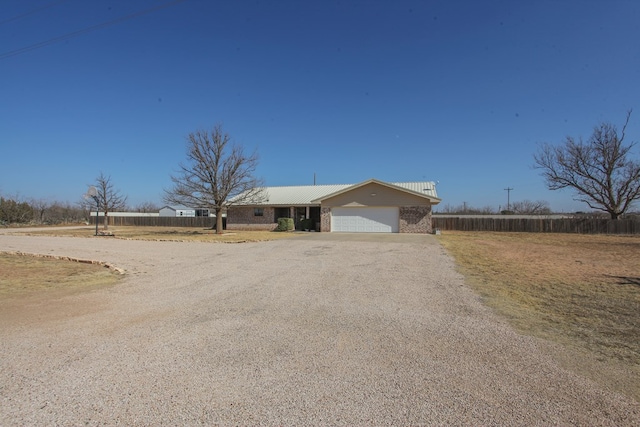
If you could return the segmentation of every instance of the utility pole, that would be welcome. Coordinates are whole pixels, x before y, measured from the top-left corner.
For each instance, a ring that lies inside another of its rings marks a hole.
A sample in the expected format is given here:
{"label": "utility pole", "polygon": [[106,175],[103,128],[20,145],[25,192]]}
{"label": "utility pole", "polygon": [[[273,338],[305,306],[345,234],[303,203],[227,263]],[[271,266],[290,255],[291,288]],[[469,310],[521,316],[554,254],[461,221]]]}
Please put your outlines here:
{"label": "utility pole", "polygon": [[510,211],[510,191],[514,190],[513,189],[513,188],[508,187],[503,190],[507,191],[508,196],[507,211]]}

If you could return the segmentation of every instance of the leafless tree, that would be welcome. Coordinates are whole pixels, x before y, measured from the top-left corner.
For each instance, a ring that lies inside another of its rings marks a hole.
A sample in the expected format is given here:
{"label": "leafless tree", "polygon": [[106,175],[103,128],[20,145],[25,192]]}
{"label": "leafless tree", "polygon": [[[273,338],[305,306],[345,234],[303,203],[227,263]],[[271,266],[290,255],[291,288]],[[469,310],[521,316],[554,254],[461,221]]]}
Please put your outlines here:
{"label": "leafless tree", "polygon": [[454,208],[450,204],[446,203],[448,204],[441,205],[437,207],[441,210],[434,209],[436,208],[433,209],[433,213],[436,214],[440,213],[447,214],[452,213]]}
{"label": "leafless tree", "polygon": [[513,213],[525,215],[547,215],[551,213],[548,201],[538,200],[540,201],[522,200],[524,201],[514,202],[511,205],[511,210]]}
{"label": "leafless tree", "polygon": [[56,201],[52,202],[45,213],[47,223],[55,224],[70,223],[80,223],[86,221],[90,214],[91,206],[87,204],[85,200],[74,204],[67,202],[62,202]]}
{"label": "leafless tree", "polygon": [[473,207],[465,202],[462,205],[454,206],[447,204],[442,207],[439,213],[443,214],[456,215],[491,215],[496,213],[496,210],[492,207],[488,205],[480,208]]}
{"label": "leafless tree", "polygon": [[548,143],[542,144],[534,157],[535,167],[541,170],[549,189],[554,190],[571,188],[577,192],[576,200],[586,203],[591,208],[607,212],[612,219],[616,219],[630,208],[635,200],[640,199],[640,161],[630,159],[632,149],[636,142],[624,145],[625,132],[631,116],[631,109],[627,114],[626,120],[620,134],[613,124],[603,123],[596,127],[587,142],[568,137],[561,146],[554,146]]}
{"label": "leafless tree", "polygon": [[36,217],[37,222],[41,223],[45,223],[45,215],[49,207],[49,202],[44,199],[40,198],[41,199],[33,199],[29,202],[34,212],[34,217]]}
{"label": "leafless tree", "polygon": [[201,130],[189,134],[187,138],[187,162],[180,165],[179,174],[170,176],[174,187],[165,190],[164,200],[168,203],[187,206],[193,208],[209,208],[214,210],[216,215],[216,234],[223,234],[222,212],[232,205],[244,202],[261,200],[261,193],[262,181],[253,176],[258,163],[257,153],[246,155],[242,147],[232,143],[228,134],[223,131],[222,126],[218,124],[210,132]]}
{"label": "leafless tree", "polygon": [[110,176],[106,176],[102,171],[96,179],[95,184],[97,195],[101,211],[104,212],[104,220],[103,224],[105,230],[108,229],[108,213],[111,212],[121,210],[126,206],[127,197],[121,194],[120,191],[115,189]]}
{"label": "leafless tree", "polygon": [[487,206],[477,209],[478,214],[483,215],[491,215],[496,213],[498,211],[492,207],[488,205]]}
{"label": "leafless tree", "polygon": [[151,202],[144,202],[139,204],[134,208],[131,209],[136,212],[146,213],[155,212],[157,213],[160,209],[155,203]]}

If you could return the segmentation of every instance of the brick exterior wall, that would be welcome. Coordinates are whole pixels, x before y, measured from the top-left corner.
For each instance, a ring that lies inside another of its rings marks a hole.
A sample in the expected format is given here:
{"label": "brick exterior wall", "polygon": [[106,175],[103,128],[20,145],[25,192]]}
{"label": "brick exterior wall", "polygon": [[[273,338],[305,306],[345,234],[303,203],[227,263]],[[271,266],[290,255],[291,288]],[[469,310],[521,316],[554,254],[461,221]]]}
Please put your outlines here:
{"label": "brick exterior wall", "polygon": [[228,209],[227,214],[227,230],[273,230],[277,227],[277,223],[274,222],[275,210],[271,207],[263,207],[263,216],[254,216],[254,207],[235,206]]}
{"label": "brick exterior wall", "polygon": [[432,232],[431,211],[431,206],[407,206],[405,207],[401,206],[399,212],[399,221],[400,219],[399,230],[400,233],[417,233],[428,234]]}
{"label": "brick exterior wall", "polygon": [[330,232],[331,230],[331,209],[328,207],[321,207],[321,211],[320,216],[321,214],[320,223],[320,231],[323,232]]}

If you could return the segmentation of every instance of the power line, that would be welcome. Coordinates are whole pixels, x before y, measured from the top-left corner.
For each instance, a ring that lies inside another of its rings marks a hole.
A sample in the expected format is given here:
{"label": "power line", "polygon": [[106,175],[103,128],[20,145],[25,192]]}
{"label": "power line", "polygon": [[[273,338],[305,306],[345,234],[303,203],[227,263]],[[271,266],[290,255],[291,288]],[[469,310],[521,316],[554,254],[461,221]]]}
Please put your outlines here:
{"label": "power line", "polygon": [[51,2],[44,5],[38,8],[32,10],[10,18],[0,21],[0,25],[17,20],[21,19],[28,16],[40,11],[57,5],[65,2],[70,0],[59,0],[57,1]]}
{"label": "power line", "polygon": [[503,190],[507,191],[508,196],[507,211],[511,210],[510,209],[510,192],[514,189],[509,187],[508,187]]}
{"label": "power line", "polygon": [[135,18],[148,13],[185,1],[186,0],[175,0],[128,15],[109,21],[53,38],[21,48],[0,54],[0,60],[21,54],[33,50],[37,49],[59,42],[66,40],[100,29],[131,19]]}

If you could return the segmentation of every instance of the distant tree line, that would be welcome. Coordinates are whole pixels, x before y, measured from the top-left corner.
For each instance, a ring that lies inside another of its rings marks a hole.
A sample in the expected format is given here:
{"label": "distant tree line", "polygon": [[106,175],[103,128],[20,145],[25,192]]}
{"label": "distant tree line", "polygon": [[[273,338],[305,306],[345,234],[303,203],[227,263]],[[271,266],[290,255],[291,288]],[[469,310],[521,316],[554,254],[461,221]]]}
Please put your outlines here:
{"label": "distant tree line", "polygon": [[465,203],[457,206],[446,205],[440,209],[437,213],[447,214],[468,215],[487,215],[506,214],[529,215],[547,215],[552,213],[548,202],[544,201],[538,201],[525,200],[511,203],[508,210],[504,210],[496,209],[490,206],[478,208],[469,205]]}
{"label": "distant tree line", "polygon": [[[75,203],[55,201],[49,201],[42,199],[24,199],[19,196],[0,196],[0,225],[7,225],[11,224],[26,225],[30,224],[39,225],[78,224],[87,222],[91,211],[95,212],[95,205],[91,205],[84,200]],[[148,213],[149,212],[158,212],[159,208],[156,204],[149,202],[145,202],[132,207],[124,207],[123,211]]]}
{"label": "distant tree line", "polygon": [[22,200],[18,197],[0,197],[0,224],[4,225],[13,224],[55,224],[78,223],[86,221],[88,215],[88,211],[80,206],[62,202],[50,202],[38,199],[26,200]]}
{"label": "distant tree line", "polygon": [[[509,210],[501,210],[488,206],[481,208],[476,208],[465,203],[461,205],[455,206],[447,204],[441,207],[439,205],[434,211],[435,214],[457,215],[550,215],[554,213],[549,207],[548,202],[544,201],[539,201],[533,202],[525,199],[525,201],[512,203]],[[597,218],[604,219],[609,218],[608,214],[599,210],[594,210],[590,211],[583,211],[573,212],[571,216],[583,218]],[[620,218],[633,219],[640,219],[640,211],[636,210],[627,212]]]}

